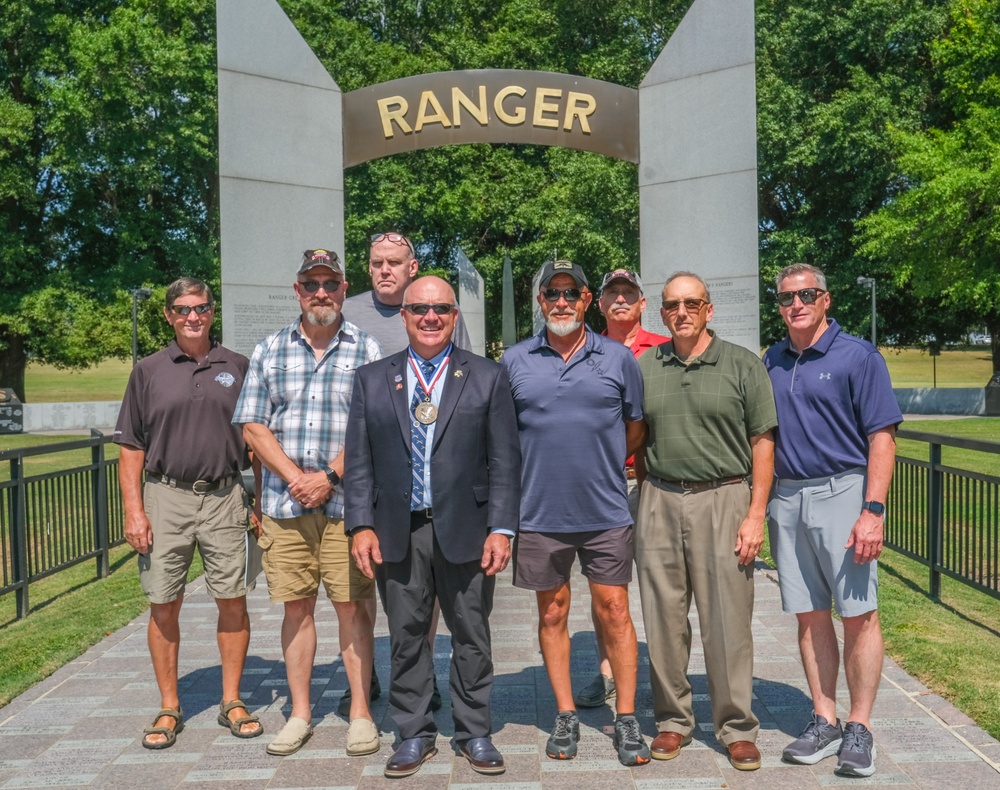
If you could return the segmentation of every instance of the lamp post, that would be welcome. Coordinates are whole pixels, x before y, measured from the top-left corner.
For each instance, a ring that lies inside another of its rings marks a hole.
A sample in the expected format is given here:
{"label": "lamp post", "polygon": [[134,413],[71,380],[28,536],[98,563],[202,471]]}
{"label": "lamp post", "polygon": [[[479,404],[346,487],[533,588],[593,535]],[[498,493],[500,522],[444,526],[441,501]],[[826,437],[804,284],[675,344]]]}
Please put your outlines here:
{"label": "lamp post", "polygon": [[875,278],[860,276],[857,279],[857,284],[861,286],[870,287],[871,291],[871,339],[872,345],[877,347],[876,336],[876,321],[877,317],[876,302],[876,283]]}
{"label": "lamp post", "polygon": [[138,353],[138,328],[137,324],[138,302],[148,300],[152,294],[151,290],[147,288],[133,288],[132,293],[132,363],[133,367],[136,365]]}

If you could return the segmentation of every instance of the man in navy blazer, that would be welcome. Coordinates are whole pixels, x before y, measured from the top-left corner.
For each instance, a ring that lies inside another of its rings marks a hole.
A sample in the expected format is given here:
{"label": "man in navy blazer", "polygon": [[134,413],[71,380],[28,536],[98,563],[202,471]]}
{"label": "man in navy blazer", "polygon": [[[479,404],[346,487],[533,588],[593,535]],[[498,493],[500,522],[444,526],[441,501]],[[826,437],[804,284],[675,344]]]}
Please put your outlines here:
{"label": "man in navy blazer", "polygon": [[508,565],[519,516],[521,459],[514,405],[504,366],[453,346],[451,340],[458,313],[453,289],[439,277],[415,279],[404,295],[402,317],[410,343],[406,350],[357,370],[346,439],[345,484],[345,529],[352,538],[352,555],[362,571],[377,582],[390,633],[391,651],[390,711],[402,741],[384,769],[390,778],[410,775],[435,754],[437,729],[430,707],[434,676],[433,659],[426,637],[436,597],[451,633],[453,652],[450,683],[456,745],[477,772],[497,775],[505,770],[503,758],[491,742],[490,696],[493,676],[489,623],[496,575]]}

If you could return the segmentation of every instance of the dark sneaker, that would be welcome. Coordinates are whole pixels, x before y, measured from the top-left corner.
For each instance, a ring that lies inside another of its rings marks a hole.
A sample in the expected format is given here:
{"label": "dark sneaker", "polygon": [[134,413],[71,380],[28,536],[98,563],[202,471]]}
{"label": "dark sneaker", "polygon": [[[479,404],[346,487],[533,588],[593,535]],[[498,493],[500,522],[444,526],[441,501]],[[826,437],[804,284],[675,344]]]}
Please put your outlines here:
{"label": "dark sneaker", "polygon": [[[337,711],[339,715],[345,716],[349,716],[350,712],[352,697],[352,693],[349,686],[339,702]],[[381,689],[377,674],[374,671],[374,665],[373,667],[372,677],[369,700],[372,702],[376,701],[381,695]]]}
{"label": "dark sneaker", "polygon": [[871,732],[863,724],[848,721],[844,727],[843,741],[839,753],[839,760],[835,771],[836,775],[845,776],[868,777],[875,773],[875,764],[876,750]]}
{"label": "dark sneaker", "polygon": [[580,737],[579,718],[575,711],[558,711],[554,727],[546,746],[546,753],[548,757],[555,759],[571,759],[576,756],[578,743]]}
{"label": "dark sneaker", "polygon": [[616,691],[614,679],[605,675],[598,673],[591,683],[578,692],[574,699],[575,704],[580,707],[591,708],[603,706],[608,699],[615,697]]}
{"label": "dark sneaker", "polygon": [[838,754],[843,738],[843,731],[838,718],[836,725],[832,725],[823,717],[813,712],[810,722],[800,736],[786,747],[781,756],[786,761],[803,764],[812,765],[830,756]]}
{"label": "dark sneaker", "polygon": [[642,765],[648,763],[651,758],[649,749],[642,735],[638,721],[634,715],[623,715],[616,718],[614,726],[615,732],[613,743],[618,753],[619,761],[626,766]]}

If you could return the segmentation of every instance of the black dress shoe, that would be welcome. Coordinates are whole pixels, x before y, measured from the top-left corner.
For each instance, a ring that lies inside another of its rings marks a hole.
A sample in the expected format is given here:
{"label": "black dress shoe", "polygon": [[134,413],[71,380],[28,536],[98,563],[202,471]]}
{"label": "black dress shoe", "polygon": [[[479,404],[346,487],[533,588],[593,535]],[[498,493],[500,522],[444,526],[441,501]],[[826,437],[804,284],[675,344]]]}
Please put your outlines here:
{"label": "black dress shoe", "polygon": [[489,738],[473,738],[461,745],[459,749],[461,755],[468,760],[473,770],[482,774],[493,775],[505,773],[504,758],[494,746]]}
{"label": "black dress shoe", "polygon": [[402,741],[398,748],[388,761],[384,770],[384,776],[392,778],[404,777],[416,773],[424,762],[438,753],[433,738],[411,738]]}

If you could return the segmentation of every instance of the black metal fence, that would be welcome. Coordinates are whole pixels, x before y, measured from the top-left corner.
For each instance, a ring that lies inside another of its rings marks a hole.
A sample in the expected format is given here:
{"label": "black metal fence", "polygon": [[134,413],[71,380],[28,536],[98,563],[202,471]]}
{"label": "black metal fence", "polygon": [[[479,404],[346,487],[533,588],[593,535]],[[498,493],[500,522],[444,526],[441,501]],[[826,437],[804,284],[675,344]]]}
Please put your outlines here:
{"label": "black metal fence", "polygon": [[[105,449],[111,439],[94,430],[88,439],[0,452],[0,463],[9,463],[9,480],[0,481],[0,565],[3,574],[0,596],[15,591],[18,618],[29,612],[28,584],[89,559],[95,559],[98,579],[109,574],[109,548],[124,543],[124,516],[119,491],[117,459],[107,459]],[[1000,599],[1000,477],[943,465],[942,447],[961,448],[1000,457],[1000,443],[948,437],[902,429],[899,438],[928,444],[928,461],[897,455],[884,542],[888,547],[929,567],[930,594],[938,597],[943,574]],[[28,459],[90,448],[90,463],[58,471],[28,474]]]}
{"label": "black metal fence", "polygon": [[932,596],[939,597],[942,574],[1000,599],[1000,575],[998,571],[998,548],[1000,544],[1000,477],[943,465],[942,447],[960,448],[1000,457],[1000,443],[950,437],[901,429],[898,438],[927,443],[928,449],[927,460],[904,457],[897,452],[894,476],[889,497],[889,517],[886,522],[885,545],[927,566],[929,571],[929,590]]}
{"label": "black metal fence", "polygon": [[[117,459],[108,459],[104,451],[111,438],[93,430],[90,438],[48,445],[0,451],[0,464],[9,463],[9,480],[0,481],[0,564],[2,571],[0,594],[16,593],[16,616],[21,619],[29,613],[29,584],[66,568],[91,559],[96,560],[96,576],[101,579],[109,573],[109,548],[124,543],[124,517],[119,490]],[[33,459],[50,454],[85,451],[90,448],[90,463],[50,472],[30,474],[28,469]]]}

